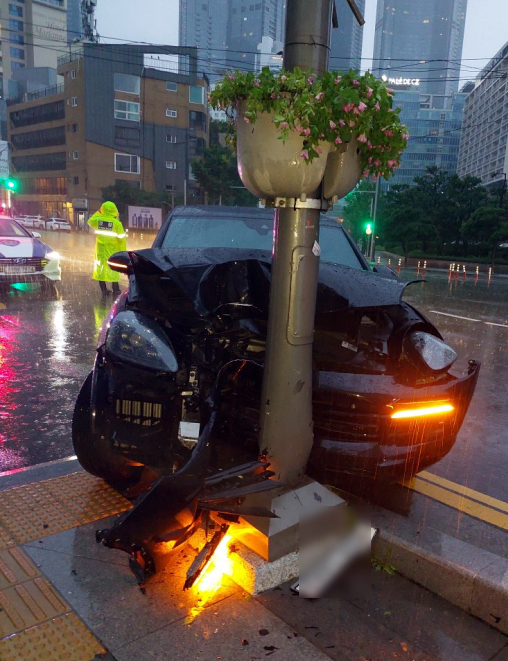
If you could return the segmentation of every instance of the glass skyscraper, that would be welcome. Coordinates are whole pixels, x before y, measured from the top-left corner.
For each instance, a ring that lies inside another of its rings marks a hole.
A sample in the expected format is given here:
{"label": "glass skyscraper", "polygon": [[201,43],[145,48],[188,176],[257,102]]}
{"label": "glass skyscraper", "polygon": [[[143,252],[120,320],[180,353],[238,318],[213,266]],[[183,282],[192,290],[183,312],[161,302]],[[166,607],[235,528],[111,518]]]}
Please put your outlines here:
{"label": "glass skyscraper", "polygon": [[419,88],[424,93],[448,96],[457,91],[459,86],[460,62],[462,55],[467,0],[378,0],[376,22],[373,69],[373,73],[377,76],[385,75],[389,78],[419,79]]}
{"label": "glass skyscraper", "polygon": [[[358,23],[346,0],[336,0],[336,5],[339,27],[332,30],[331,48],[329,69],[346,71],[351,68],[360,70],[361,66],[361,59],[363,40],[363,28]],[[357,6],[363,15],[365,11],[365,0],[356,0]]]}
{"label": "glass skyscraper", "polygon": [[226,41],[230,0],[180,0],[179,7],[179,46],[196,46],[198,50],[198,71],[214,78],[214,74],[220,74],[226,67]]}

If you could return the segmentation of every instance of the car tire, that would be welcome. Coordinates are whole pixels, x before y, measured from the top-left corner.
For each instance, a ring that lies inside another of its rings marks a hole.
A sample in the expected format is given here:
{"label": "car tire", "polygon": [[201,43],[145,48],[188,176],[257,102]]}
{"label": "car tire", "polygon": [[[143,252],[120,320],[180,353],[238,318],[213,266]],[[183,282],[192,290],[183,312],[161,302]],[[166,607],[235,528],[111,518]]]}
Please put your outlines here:
{"label": "car tire", "polygon": [[123,457],[114,452],[109,446],[107,439],[92,433],[90,424],[91,418],[91,395],[93,372],[90,372],[80,390],[74,410],[72,422],[72,440],[75,454],[83,469],[91,474],[104,480],[115,489],[121,492],[126,491],[139,483],[143,470],[143,466],[133,466]]}

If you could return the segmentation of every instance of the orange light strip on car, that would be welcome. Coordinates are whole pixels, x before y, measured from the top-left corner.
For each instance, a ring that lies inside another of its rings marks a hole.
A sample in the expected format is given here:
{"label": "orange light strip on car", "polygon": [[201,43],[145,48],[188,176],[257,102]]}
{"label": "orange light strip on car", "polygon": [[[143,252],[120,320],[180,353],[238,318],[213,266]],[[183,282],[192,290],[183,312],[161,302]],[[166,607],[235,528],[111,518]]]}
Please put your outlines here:
{"label": "orange light strip on car", "polygon": [[122,264],[108,260],[107,262],[109,267],[113,266],[114,267],[125,269],[129,268],[128,267],[128,265]]}
{"label": "orange light strip on car", "polygon": [[440,404],[440,405],[421,407],[419,408],[402,410],[394,412],[391,417],[393,419],[403,419],[433,415],[441,413],[449,413],[455,410],[451,404]]}

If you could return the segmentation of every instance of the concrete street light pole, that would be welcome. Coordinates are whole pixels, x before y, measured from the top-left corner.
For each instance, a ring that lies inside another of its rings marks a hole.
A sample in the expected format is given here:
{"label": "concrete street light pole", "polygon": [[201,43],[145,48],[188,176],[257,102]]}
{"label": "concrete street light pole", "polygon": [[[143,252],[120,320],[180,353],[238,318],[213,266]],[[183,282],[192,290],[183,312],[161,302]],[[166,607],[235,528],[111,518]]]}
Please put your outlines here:
{"label": "concrete street light pole", "polygon": [[[312,403],[312,348],[319,265],[319,220],[322,202],[319,190],[311,198],[276,200],[270,305],[260,420],[260,449],[267,457],[280,480],[287,484],[295,484],[304,473],[313,442]],[[319,75],[328,68],[332,20],[333,0],[288,0],[284,60],[284,68],[291,70],[297,67]]]}

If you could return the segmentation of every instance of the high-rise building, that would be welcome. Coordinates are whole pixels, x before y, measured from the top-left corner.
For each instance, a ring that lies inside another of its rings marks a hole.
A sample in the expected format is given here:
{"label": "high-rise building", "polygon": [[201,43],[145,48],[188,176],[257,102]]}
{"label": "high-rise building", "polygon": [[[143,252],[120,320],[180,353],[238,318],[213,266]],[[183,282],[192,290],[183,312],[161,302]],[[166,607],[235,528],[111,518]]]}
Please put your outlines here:
{"label": "high-rise building", "polygon": [[262,0],[257,2],[253,0],[229,0],[229,14],[227,34],[227,46],[228,52],[227,59],[228,69],[249,70],[254,70],[258,48],[264,37],[270,37],[275,42],[283,43],[284,39],[285,15],[286,4],[285,0]]}
{"label": "high-rise building", "polygon": [[508,41],[475,79],[474,88],[468,95],[465,103],[463,128],[460,145],[458,172],[461,176],[471,175],[481,178],[484,185],[504,186],[508,167]]}
{"label": "high-rise building", "polygon": [[[336,5],[338,21],[338,28],[332,30],[330,58],[330,63],[329,68],[333,70],[341,70],[346,71],[350,69],[361,69],[361,59],[363,40],[363,28],[358,23],[346,0],[336,0]],[[356,0],[357,6],[363,15],[365,11],[365,0]]]}
{"label": "high-rise building", "polygon": [[81,41],[84,37],[82,16],[81,10],[82,0],[67,0],[67,21],[68,43],[70,44],[77,41]]}
{"label": "high-rise building", "polygon": [[67,45],[67,0],[0,0],[0,26],[2,34],[1,53],[3,73],[0,73],[0,96],[6,95],[8,90],[8,82],[11,78],[14,70],[23,68],[42,67],[50,67],[56,69],[58,56],[65,52]]}
{"label": "high-rise building", "polygon": [[194,46],[198,48],[198,70],[212,76],[220,74],[226,67],[226,52],[229,0],[180,0],[179,7],[179,46]]}
{"label": "high-rise building", "polygon": [[436,101],[431,95],[422,93],[417,90],[397,91],[394,98],[394,107],[401,109],[400,120],[408,129],[409,139],[401,160],[401,165],[390,179],[389,184],[402,184],[413,185],[414,178],[424,175],[427,167],[436,166],[450,174],[456,174],[459,151],[460,136],[463,119],[464,104],[468,93],[454,93],[448,98],[440,96]]}
{"label": "high-rise building", "polygon": [[458,89],[459,76],[467,5],[467,0],[378,0],[376,22],[373,67],[373,74],[380,77],[384,75],[392,79],[403,78],[418,81],[420,90],[424,93],[449,96]]}

